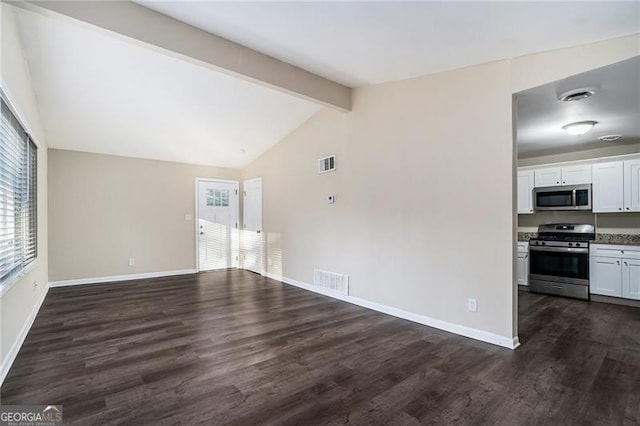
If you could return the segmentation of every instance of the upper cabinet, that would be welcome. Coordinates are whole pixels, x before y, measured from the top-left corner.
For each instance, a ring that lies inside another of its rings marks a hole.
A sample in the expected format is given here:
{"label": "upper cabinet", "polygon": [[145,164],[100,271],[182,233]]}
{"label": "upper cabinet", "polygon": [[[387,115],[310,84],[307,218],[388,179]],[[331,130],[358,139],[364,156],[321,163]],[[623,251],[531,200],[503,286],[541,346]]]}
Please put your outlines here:
{"label": "upper cabinet", "polygon": [[563,185],[569,185],[588,184],[592,182],[592,176],[591,165],[575,165],[577,166],[556,167],[536,169],[534,172],[535,178],[535,187],[543,187]]}
{"label": "upper cabinet", "polygon": [[533,214],[533,198],[534,178],[534,174],[533,170],[519,171],[517,177],[517,186],[518,214]]}
{"label": "upper cabinet", "polygon": [[592,204],[592,209],[594,213],[599,213],[618,212],[623,211],[624,203],[623,178],[624,174],[623,161],[618,162],[600,163],[592,165],[593,179]]}
{"label": "upper cabinet", "polygon": [[593,213],[627,212],[636,212],[640,211],[640,160],[630,160],[605,163],[593,164]]}
{"label": "upper cabinet", "polygon": [[555,167],[553,168],[546,168],[538,169],[534,171],[535,181],[535,187],[541,187],[554,186],[561,185],[561,167]]}
{"label": "upper cabinet", "polygon": [[575,166],[562,167],[562,185],[574,185],[587,184],[592,183],[592,169],[591,165],[579,165]]}
{"label": "upper cabinet", "polygon": [[576,164],[528,166],[518,169],[517,177],[518,193],[518,214],[534,214],[533,189],[539,187],[562,186],[592,184],[592,212],[597,213],[603,213],[640,212],[640,154],[589,160]]}
{"label": "upper cabinet", "polygon": [[632,211],[636,212],[640,211],[640,160],[629,160],[624,162],[624,207],[625,211]]}

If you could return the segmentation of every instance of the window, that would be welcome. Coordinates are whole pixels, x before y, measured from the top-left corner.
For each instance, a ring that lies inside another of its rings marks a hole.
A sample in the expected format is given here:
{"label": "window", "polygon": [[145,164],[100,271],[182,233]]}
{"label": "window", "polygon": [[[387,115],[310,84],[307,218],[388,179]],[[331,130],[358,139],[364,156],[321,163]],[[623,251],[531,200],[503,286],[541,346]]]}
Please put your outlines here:
{"label": "window", "polygon": [[36,259],[37,253],[37,148],[5,101],[1,99],[0,141],[0,286],[6,283]]}
{"label": "window", "polygon": [[229,190],[221,190],[207,189],[206,194],[207,199],[206,200],[206,206],[229,207]]}

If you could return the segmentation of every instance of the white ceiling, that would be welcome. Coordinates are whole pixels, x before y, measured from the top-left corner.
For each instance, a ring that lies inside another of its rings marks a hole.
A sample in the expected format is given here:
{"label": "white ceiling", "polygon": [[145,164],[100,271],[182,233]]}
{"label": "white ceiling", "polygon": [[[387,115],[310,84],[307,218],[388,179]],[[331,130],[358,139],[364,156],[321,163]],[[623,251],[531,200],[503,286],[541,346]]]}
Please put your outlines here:
{"label": "white ceiling", "polygon": [[[86,26],[17,9],[16,13],[49,146],[55,148],[228,167],[243,167],[280,140],[320,109],[317,104],[173,57]],[[479,63],[622,36],[640,32],[640,2],[296,2],[206,2],[161,1],[141,3],[150,8],[341,83],[354,87],[411,77]],[[528,139],[522,130],[523,153],[542,149],[528,146],[540,142]]]}
{"label": "white ceiling", "polygon": [[[516,95],[517,108],[518,156],[522,158],[588,149],[618,144],[640,143],[640,55],[639,57],[570,77],[566,79],[522,92]],[[561,129],[567,123],[591,120],[599,122],[592,130],[582,136],[571,136]],[[591,87],[596,88],[596,94],[589,98],[580,101],[564,102],[558,100],[559,95],[570,90]],[[624,138],[616,142],[600,142],[597,137],[610,134],[620,134]]]}
{"label": "white ceiling", "polygon": [[502,59],[623,36],[640,32],[640,2],[520,2],[484,2],[401,2],[397,1],[375,2],[287,2],[137,1],[147,7],[351,87],[402,79]]}
{"label": "white ceiling", "polygon": [[19,9],[15,10],[48,143],[53,148],[226,167],[243,167],[288,134],[320,109],[318,105],[265,87],[223,74],[75,24]]}

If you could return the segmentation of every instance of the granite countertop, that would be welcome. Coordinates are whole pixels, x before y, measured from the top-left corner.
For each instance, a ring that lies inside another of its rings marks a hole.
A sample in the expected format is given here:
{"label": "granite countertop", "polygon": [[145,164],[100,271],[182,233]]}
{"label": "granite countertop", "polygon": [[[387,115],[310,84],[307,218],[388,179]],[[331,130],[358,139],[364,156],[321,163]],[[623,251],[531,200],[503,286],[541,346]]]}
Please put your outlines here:
{"label": "granite countertop", "polygon": [[590,242],[594,244],[631,245],[635,245],[640,246],[640,234],[596,234],[596,238]]}
{"label": "granite countertop", "polygon": [[528,241],[532,238],[533,238],[537,237],[537,232],[518,232],[518,241]]}
{"label": "granite countertop", "polygon": [[[596,238],[593,240],[591,240],[591,243],[596,244],[627,245],[635,245],[640,246],[640,234],[596,234]],[[532,238],[537,238],[537,232],[518,232],[518,241],[522,242],[524,241],[528,241]]]}

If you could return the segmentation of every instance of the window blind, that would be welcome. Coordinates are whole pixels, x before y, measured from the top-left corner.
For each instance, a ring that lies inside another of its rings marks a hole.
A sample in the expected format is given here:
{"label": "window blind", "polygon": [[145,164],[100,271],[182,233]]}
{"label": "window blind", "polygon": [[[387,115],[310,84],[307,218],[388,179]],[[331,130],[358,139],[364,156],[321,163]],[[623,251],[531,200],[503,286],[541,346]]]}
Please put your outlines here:
{"label": "window blind", "polygon": [[4,100],[0,98],[1,102],[0,140],[0,285],[4,284],[9,278],[18,273],[37,257],[37,149],[27,133]]}

